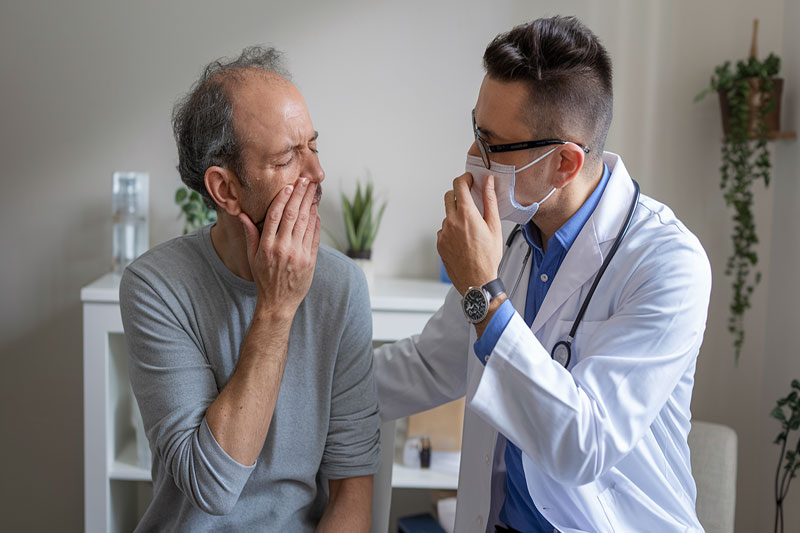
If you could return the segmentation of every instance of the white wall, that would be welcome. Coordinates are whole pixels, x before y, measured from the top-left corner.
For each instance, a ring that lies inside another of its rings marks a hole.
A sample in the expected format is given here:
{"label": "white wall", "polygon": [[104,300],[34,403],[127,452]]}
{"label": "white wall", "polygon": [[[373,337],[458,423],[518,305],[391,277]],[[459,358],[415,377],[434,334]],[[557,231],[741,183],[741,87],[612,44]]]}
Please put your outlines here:
{"label": "white wall", "polygon": [[480,57],[491,37],[519,22],[554,13],[579,15],[606,42],[615,64],[616,113],[607,148],[620,153],[646,193],[668,203],[705,244],[715,275],[706,341],[698,363],[694,416],[734,426],[740,437],[740,474],[737,525],[739,532],[771,527],[770,475],[776,452],[769,443],[778,427],[766,417],[774,397],[788,387],[789,376],[800,377],[792,333],[799,321],[794,273],[800,265],[797,236],[790,221],[800,214],[797,141],[777,143],[774,187],[756,195],[764,281],[756,292],[741,363],[735,368],[726,324],[729,284],[723,273],[731,224],[718,188],[720,125],[716,100],[691,103],[717,63],[747,54],[751,18],[761,17],[761,50],[783,52],[787,77],[784,120],[797,130],[800,38],[795,35],[800,8],[787,0],[687,1],[469,1],[381,3],[363,1],[287,3],[248,1],[227,5],[216,2],[27,2],[20,0],[0,7],[0,159],[3,189],[0,223],[2,316],[0,346],[7,377],[0,404],[3,523],[13,530],[79,530],[82,526],[82,377],[79,288],[105,272],[110,262],[110,175],[116,169],[148,170],[151,174],[151,245],[180,233],[172,197],[179,182],[169,117],[173,101],[189,87],[206,61],[254,43],[270,43],[284,50],[295,81],[305,95],[320,137],[321,159],[328,175],[323,220],[339,236],[338,194],[369,168],[379,193],[391,201],[374,251],[377,274],[435,278],[438,267],[434,236],[443,216],[441,196],[462,167],[471,136],[469,115],[482,75]]}
{"label": "white wall", "polygon": [[[789,392],[791,379],[800,379],[800,353],[796,335],[800,321],[800,284],[797,279],[800,268],[800,238],[797,231],[797,219],[800,212],[800,152],[796,141],[777,143],[775,149],[775,167],[771,187],[772,207],[767,224],[771,225],[772,246],[769,258],[767,308],[765,319],[765,342],[760,413],[768,413],[775,405],[775,401]],[[785,91],[783,100],[782,129],[796,131],[800,130],[800,34],[796,31],[800,18],[800,3],[787,1],[783,18],[783,72]],[[771,487],[761,495],[761,524],[768,524],[773,520],[774,498],[773,483],[778,460],[778,447],[773,442],[779,431],[779,423],[772,418],[762,418],[760,427],[753,429],[759,432],[759,477],[754,480],[761,487]],[[800,488],[796,478],[783,508],[788,531],[796,530],[800,521]]]}

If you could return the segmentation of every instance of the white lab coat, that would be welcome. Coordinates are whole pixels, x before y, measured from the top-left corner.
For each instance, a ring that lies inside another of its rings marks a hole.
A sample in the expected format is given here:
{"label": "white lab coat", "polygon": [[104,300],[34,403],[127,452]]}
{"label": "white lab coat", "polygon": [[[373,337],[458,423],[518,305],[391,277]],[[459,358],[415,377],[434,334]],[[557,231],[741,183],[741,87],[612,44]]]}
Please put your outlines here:
{"label": "white lab coat", "polygon": [[[569,369],[563,368],[549,357],[552,346],[567,335],[579,308],[625,218],[634,194],[633,184],[619,155],[604,153],[611,175],[603,196],[567,254],[530,329],[519,314],[524,311],[531,260],[511,301],[517,310],[484,367],[474,354],[475,329],[463,317],[459,295],[454,288],[420,335],[376,349],[376,375],[383,418],[389,421],[467,395],[456,517],[456,532],[493,531],[504,496],[504,435],[521,449],[528,489],[539,511],[560,531],[668,532],[702,531],[695,512],[696,489],[691,473],[687,438],[690,428],[690,404],[696,360],[704,332],[711,285],[710,265],[701,245],[669,208],[642,194],[629,231],[601,280],[575,337]],[[527,245],[520,234],[507,252],[509,257],[501,275],[508,291],[518,277]]]}

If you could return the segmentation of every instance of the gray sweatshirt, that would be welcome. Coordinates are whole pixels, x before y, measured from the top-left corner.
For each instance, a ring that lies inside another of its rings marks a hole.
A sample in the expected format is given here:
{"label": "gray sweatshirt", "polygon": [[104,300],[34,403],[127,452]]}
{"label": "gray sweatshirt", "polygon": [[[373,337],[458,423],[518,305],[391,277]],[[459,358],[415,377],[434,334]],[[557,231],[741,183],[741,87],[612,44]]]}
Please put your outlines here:
{"label": "gray sweatshirt", "polygon": [[374,474],[380,463],[379,416],[373,374],[371,313],[367,288],[361,269],[338,252],[321,245],[311,288],[298,309],[292,325],[284,375],[269,432],[258,460],[251,467],[236,462],[220,447],[207,425],[205,414],[234,371],[256,303],[256,285],[236,276],[222,263],[211,242],[209,225],[194,233],[171,240],[150,250],[126,269],[120,284],[120,305],[128,350],[130,377],[152,451],[153,500],[136,531],[313,531],[327,503],[327,480]]}

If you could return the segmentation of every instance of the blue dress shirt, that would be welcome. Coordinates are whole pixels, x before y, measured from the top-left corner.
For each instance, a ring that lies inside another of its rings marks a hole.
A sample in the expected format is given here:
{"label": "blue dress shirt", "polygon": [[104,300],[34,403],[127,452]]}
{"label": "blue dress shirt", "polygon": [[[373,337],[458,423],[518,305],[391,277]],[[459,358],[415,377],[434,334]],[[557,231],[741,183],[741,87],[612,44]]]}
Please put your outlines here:
{"label": "blue dress shirt", "polygon": [[[595,209],[603,193],[610,175],[608,167],[604,164],[603,175],[598,185],[583,205],[565,224],[560,227],[547,244],[547,250],[543,252],[539,229],[531,222],[522,227],[522,234],[532,250],[533,262],[531,268],[524,314],[525,321],[530,327],[566,254]],[[522,464],[521,450],[511,442],[507,441],[505,453],[505,461],[507,470],[506,481],[506,498],[500,513],[500,520],[510,527],[522,532],[553,532],[553,527],[536,508],[528,490]],[[515,312],[510,297],[497,309],[481,337],[474,344],[474,350],[480,361],[484,364]]]}

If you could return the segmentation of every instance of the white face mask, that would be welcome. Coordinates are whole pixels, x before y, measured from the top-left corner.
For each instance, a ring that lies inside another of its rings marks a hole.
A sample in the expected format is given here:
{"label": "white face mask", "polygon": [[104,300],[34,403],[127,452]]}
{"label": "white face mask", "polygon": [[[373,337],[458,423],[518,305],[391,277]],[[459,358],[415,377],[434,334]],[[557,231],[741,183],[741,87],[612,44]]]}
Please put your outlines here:
{"label": "white face mask", "polygon": [[491,162],[491,169],[486,169],[481,157],[468,155],[466,163],[466,172],[472,173],[473,183],[471,190],[471,194],[481,214],[484,214],[483,193],[486,177],[491,174],[495,177],[494,184],[497,198],[499,215],[502,220],[506,220],[525,225],[537,212],[540,204],[546,200],[556,191],[555,187],[540,201],[524,207],[516,201],[514,194],[516,173],[525,170],[554,152],[558,148],[554,148],[517,170],[514,165],[507,165]]}

